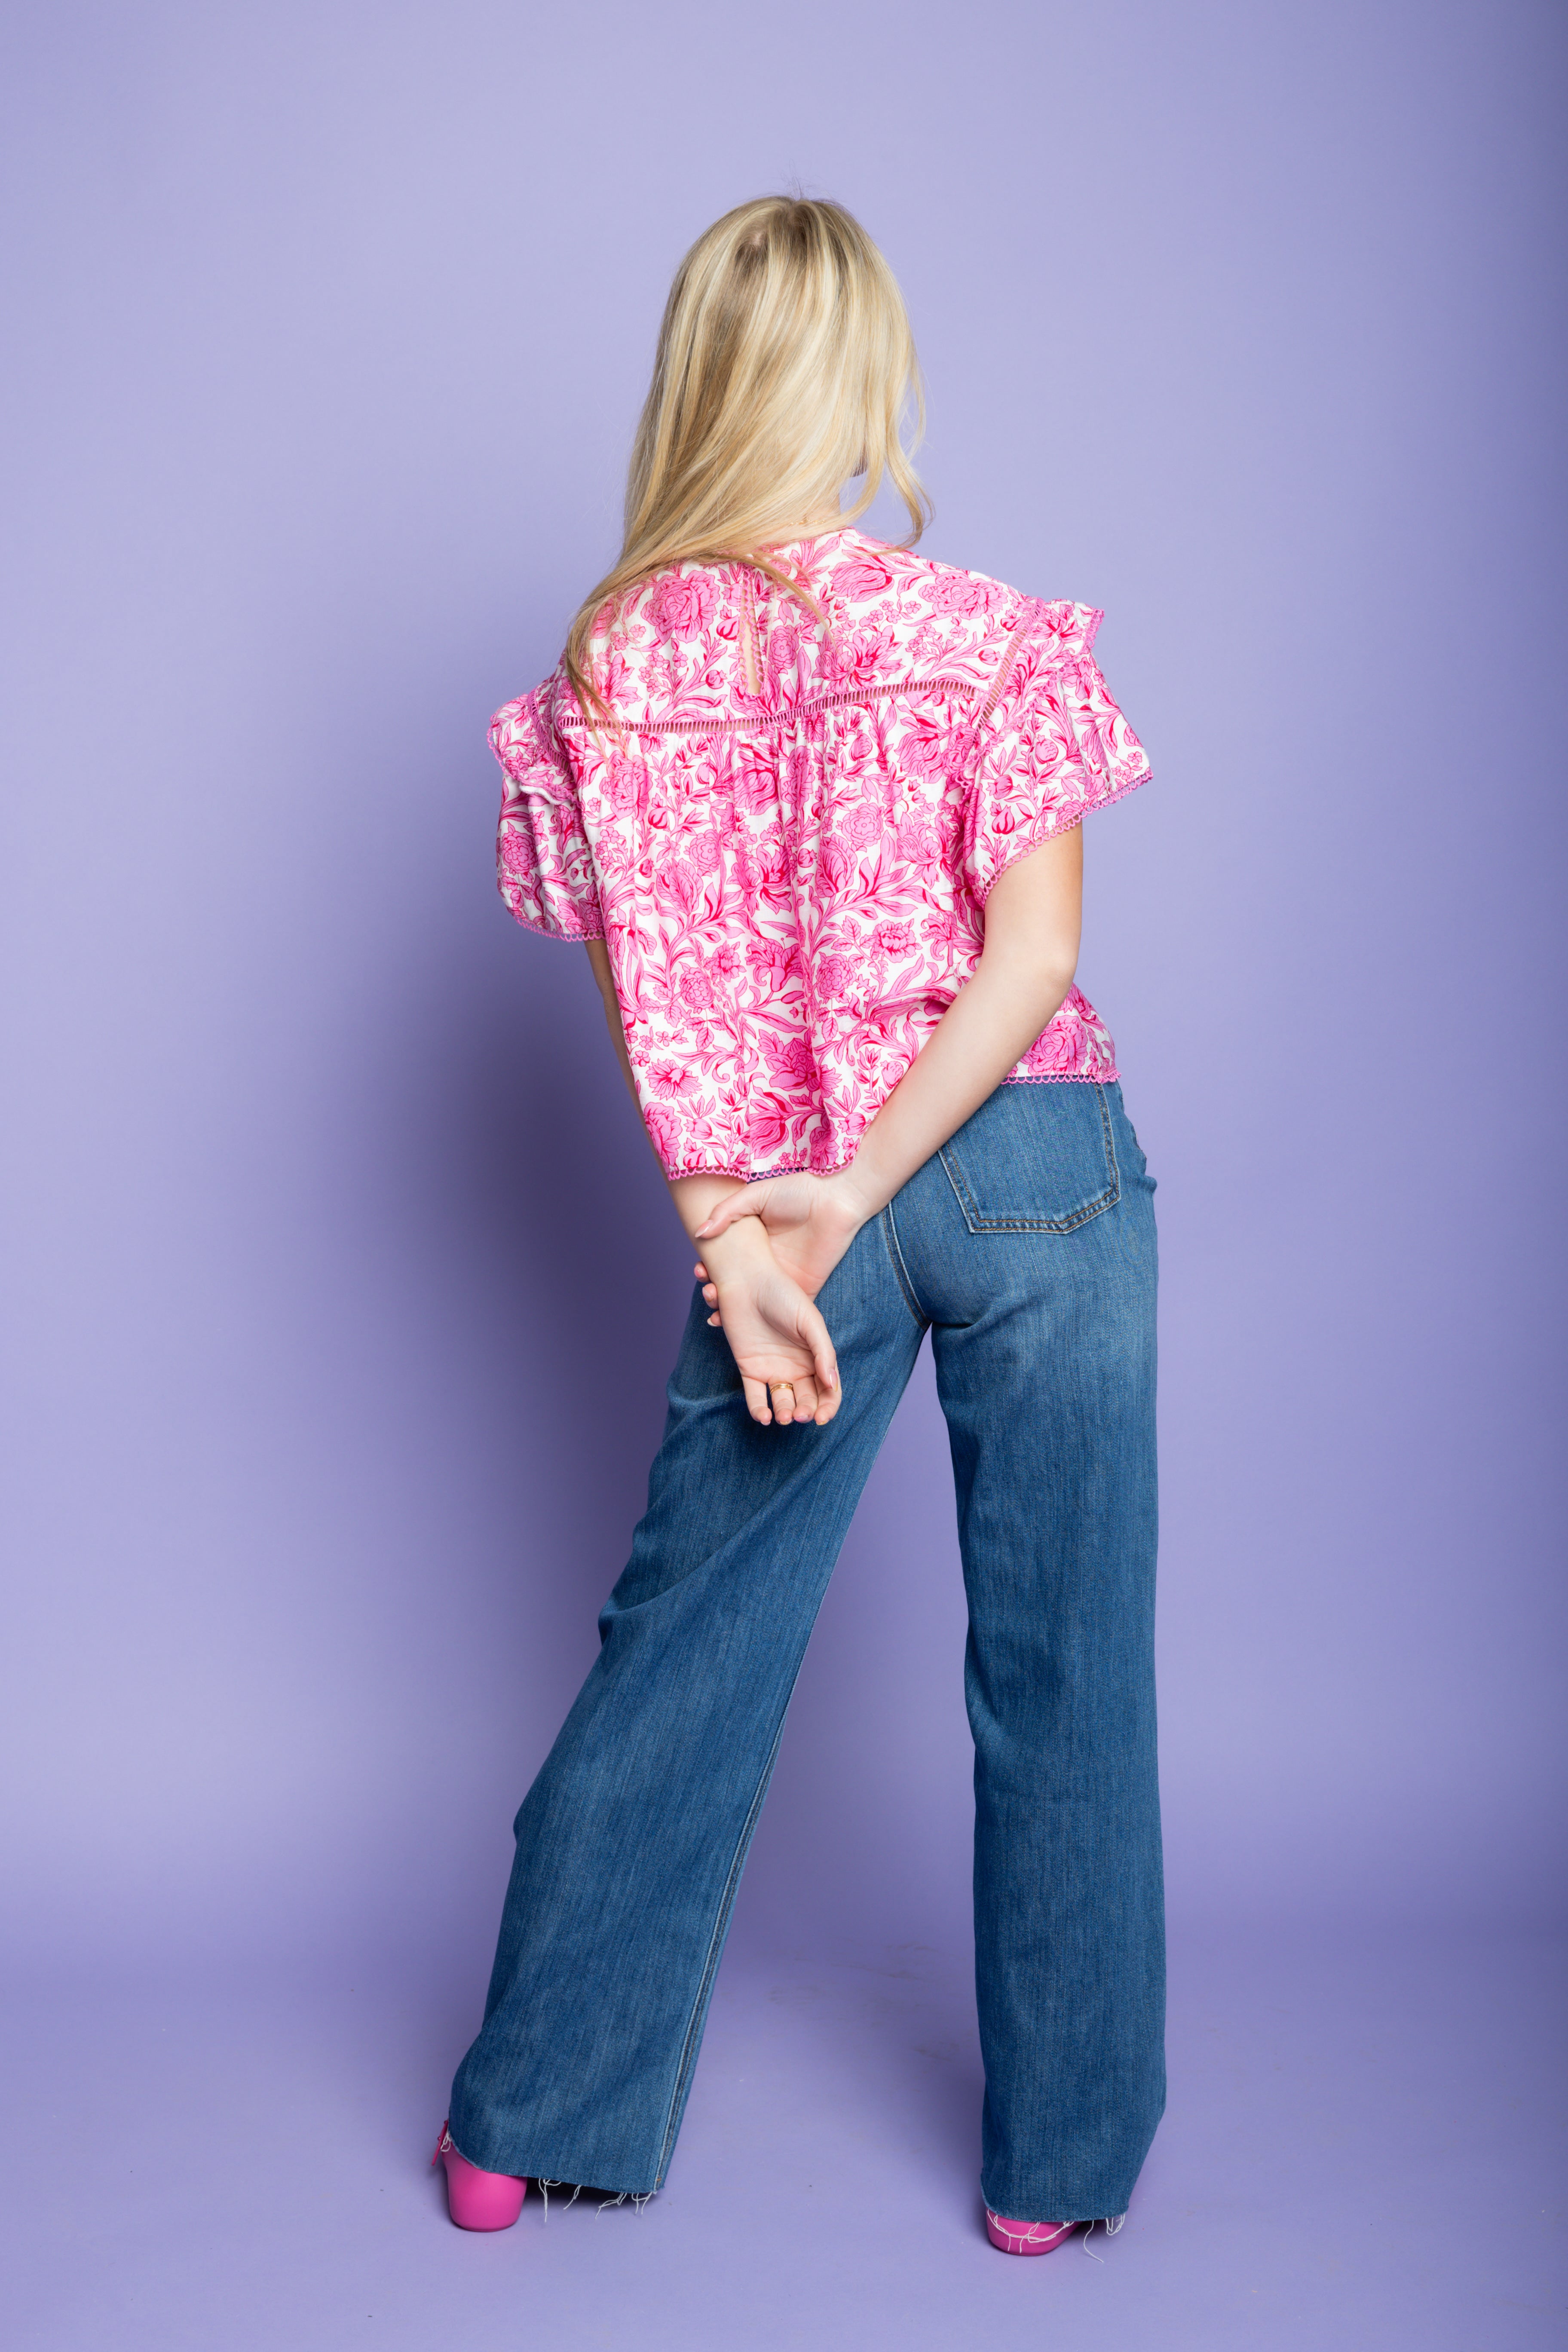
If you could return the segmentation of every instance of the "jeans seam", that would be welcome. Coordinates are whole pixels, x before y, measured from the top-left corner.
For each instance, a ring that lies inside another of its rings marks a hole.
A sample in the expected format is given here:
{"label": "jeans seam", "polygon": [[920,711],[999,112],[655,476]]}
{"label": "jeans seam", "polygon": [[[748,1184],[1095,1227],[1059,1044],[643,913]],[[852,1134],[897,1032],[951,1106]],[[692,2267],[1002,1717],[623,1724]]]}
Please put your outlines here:
{"label": "jeans seam", "polygon": [[722,1890],[700,1979],[682,2047],[656,2168],[655,2190],[662,2187],[679,2126],[684,2095],[695,2068],[700,2032],[744,1862],[780,1747],[788,1707],[800,1670],[797,1666],[751,1805],[740,1832],[726,1883]]}
{"label": "jeans seam", "polygon": [[922,1332],[929,1327],[932,1318],[923,1308],[904,1260],[897,1231],[892,1202],[889,1202],[883,1211],[881,1220],[886,1245],[900,1291],[914,1320]]}

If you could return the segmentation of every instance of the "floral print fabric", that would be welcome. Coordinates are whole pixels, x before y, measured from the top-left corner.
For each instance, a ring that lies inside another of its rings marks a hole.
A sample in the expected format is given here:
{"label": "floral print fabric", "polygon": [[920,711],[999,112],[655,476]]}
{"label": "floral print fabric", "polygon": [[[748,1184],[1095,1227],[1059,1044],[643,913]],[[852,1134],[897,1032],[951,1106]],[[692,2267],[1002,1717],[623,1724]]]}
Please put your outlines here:
{"label": "floral print fabric", "polygon": [[[668,1173],[719,1172],[742,1177],[840,1168],[979,960],[986,895],[1007,865],[1145,780],[1149,763],[1091,657],[1099,611],[1027,598],[996,582],[842,530],[777,551],[774,561],[814,596],[823,618],[749,566],[679,566],[643,585],[596,642],[595,678],[615,721],[589,726],[563,673],[497,712],[489,737],[506,776],[498,845],[500,890],[518,920],[557,938],[605,940],[644,1117]],[[1111,1037],[1076,986],[1009,1080],[1109,1080],[1117,1075]]]}

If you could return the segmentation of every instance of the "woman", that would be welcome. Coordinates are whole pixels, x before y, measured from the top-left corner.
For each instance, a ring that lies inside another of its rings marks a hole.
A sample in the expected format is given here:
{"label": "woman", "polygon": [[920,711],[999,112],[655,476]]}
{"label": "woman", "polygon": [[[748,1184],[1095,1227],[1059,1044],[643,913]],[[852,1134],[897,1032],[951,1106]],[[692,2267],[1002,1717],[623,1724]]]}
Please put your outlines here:
{"label": "woman", "polygon": [[975,1744],[977,1996],[986,2076],[982,2184],[992,2242],[1016,2254],[1047,2252],[1082,2221],[1121,2217],[1163,2106],[1163,1942],[1152,1652],[1155,1520],[1153,1187],[1121,1104],[1110,1037],[1075,985],[1084,814],[1142,782],[1148,764],[1090,656],[1098,615],[868,540],[851,527],[889,476],[921,533],[924,498],[899,436],[917,364],[897,283],[863,230],[835,205],[769,198],[738,207],[700,238],[675,278],[631,467],[623,556],[579,612],[555,677],[499,714],[501,891],[521,922],[586,945],[622,1068],[700,1258],[645,1517],[600,1621],[602,1651],[516,1821],[517,1852],[482,2031],[459,2067],[440,2145],[454,2221],[490,2229],[516,2220],[529,2177],[649,2196],[666,2178],[735,1892],[811,1626],[863,1483],[928,1329],[951,1438],[970,1621],[965,1686]]}

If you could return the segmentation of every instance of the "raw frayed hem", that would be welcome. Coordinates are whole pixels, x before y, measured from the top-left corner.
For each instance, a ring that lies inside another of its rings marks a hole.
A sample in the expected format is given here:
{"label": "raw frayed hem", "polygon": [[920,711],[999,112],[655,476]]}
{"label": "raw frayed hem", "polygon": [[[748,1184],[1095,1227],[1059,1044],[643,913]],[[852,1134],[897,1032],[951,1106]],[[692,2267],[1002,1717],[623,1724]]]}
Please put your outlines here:
{"label": "raw frayed hem", "polygon": [[1082,2243],[1084,2252],[1099,2263],[1104,2258],[1093,2252],[1089,2242],[1096,2226],[1101,2226],[1106,2238],[1112,2237],[1120,2232],[1125,2223],[1126,2216],[1125,2212],[1113,2217],[1105,2217],[1089,2221]]}
{"label": "raw frayed hem", "polygon": [[[640,2214],[658,2191],[645,2192],[621,2192],[605,2199],[596,2209],[599,2213],[629,2201]],[[567,2185],[564,2181],[534,2176],[543,2201],[543,2221],[547,2225],[549,2208],[549,2190]],[[582,2194],[582,2184],[573,2185],[572,2196],[564,2201],[568,2210]]]}

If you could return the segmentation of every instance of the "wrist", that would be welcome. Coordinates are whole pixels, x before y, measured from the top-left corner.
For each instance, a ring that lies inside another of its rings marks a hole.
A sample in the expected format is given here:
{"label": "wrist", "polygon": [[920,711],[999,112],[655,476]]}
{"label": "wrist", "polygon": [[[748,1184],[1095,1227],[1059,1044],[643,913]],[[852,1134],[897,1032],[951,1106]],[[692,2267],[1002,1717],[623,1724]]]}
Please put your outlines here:
{"label": "wrist", "polygon": [[717,1235],[698,1240],[695,1244],[711,1279],[718,1285],[740,1276],[764,1257],[772,1257],[772,1247],[766,1229],[759,1216],[748,1215],[737,1218],[733,1223]]}
{"label": "wrist", "polygon": [[843,1223],[851,1235],[879,1213],[885,1203],[852,1161],[847,1166],[821,1180],[834,1218]]}

